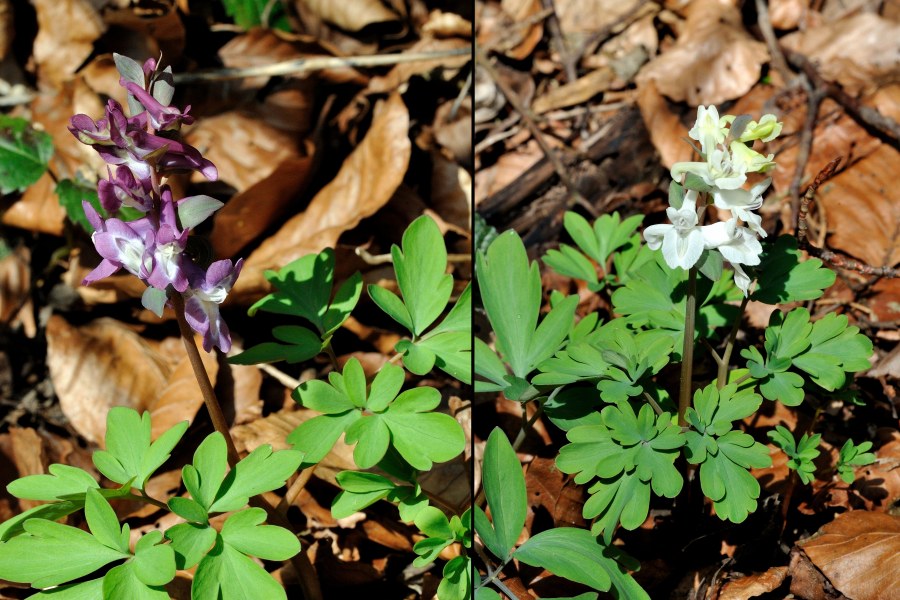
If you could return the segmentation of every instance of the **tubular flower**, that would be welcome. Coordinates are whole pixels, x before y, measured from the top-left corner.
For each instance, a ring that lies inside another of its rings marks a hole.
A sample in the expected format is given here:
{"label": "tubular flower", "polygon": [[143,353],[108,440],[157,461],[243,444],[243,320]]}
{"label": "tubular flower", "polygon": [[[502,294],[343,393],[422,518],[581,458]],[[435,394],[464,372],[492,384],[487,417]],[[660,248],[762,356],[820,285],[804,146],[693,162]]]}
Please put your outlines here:
{"label": "tubular flower", "polygon": [[[102,259],[99,265],[85,277],[83,284],[88,285],[124,269],[149,285],[142,298],[144,305],[159,315],[170,294],[181,293],[185,299],[186,320],[195,331],[203,336],[203,346],[208,352],[215,346],[226,352],[231,346],[230,331],[218,311],[239,274],[243,262],[217,261],[205,269],[195,263],[187,251],[187,241],[191,230],[214,213],[223,204],[208,196],[193,196],[176,202],[168,185],[160,183],[160,179],[172,171],[198,171],[211,181],[217,178],[216,167],[196,149],[180,140],[180,125],[193,123],[188,108],[183,111],[170,105],[173,91],[170,70],[159,71],[155,60],[150,59],[142,66],[128,58],[116,55],[115,60],[123,75],[119,82],[129,93],[128,104],[134,114],[128,117],[119,103],[109,99],[103,117],[95,121],[86,115],[74,115],[68,128],[79,141],[94,148],[113,170],[107,166],[108,178],[98,182],[98,195],[104,216],[91,204],[83,202],[85,214],[93,229],[92,241]],[[144,216],[127,222],[118,217],[123,206],[138,209]]]}

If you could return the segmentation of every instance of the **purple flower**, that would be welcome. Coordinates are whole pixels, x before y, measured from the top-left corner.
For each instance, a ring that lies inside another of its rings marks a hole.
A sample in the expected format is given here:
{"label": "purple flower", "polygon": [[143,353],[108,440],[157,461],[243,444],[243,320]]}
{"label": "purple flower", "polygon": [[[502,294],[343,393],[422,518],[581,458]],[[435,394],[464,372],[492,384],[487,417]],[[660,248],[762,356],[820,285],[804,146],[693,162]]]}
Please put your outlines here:
{"label": "purple flower", "polygon": [[165,184],[161,189],[161,206],[159,227],[156,231],[154,243],[152,248],[153,262],[153,267],[146,280],[148,284],[159,289],[164,290],[170,283],[177,292],[185,292],[189,284],[184,267],[186,258],[184,254],[189,230],[179,231],[177,225],[176,214],[171,189]]}
{"label": "purple flower", "polygon": [[109,179],[98,181],[98,194],[101,204],[106,211],[113,213],[123,205],[131,207],[145,213],[153,209],[154,201],[151,194],[152,184],[149,179],[136,179],[130,169],[123,165],[119,165],[116,170],[115,177],[107,166]]}
{"label": "purple flower", "polygon": [[153,269],[153,232],[140,226],[138,222],[127,223],[115,218],[103,220],[88,202],[83,202],[86,215],[91,223],[95,226],[95,231],[92,235],[92,240],[98,253],[103,259],[99,265],[85,277],[82,283],[86,285],[115,273],[122,268],[142,279],[146,279]]}
{"label": "purple flower", "polygon": [[224,352],[228,352],[231,346],[230,332],[219,311],[219,305],[223,302],[238,276],[244,262],[240,258],[233,266],[231,260],[222,260],[212,263],[205,273],[196,266],[192,273],[190,289],[185,293],[185,315],[188,323],[192,329],[203,336],[203,347],[208,353],[214,345]]}
{"label": "purple flower", "polygon": [[128,92],[144,106],[148,115],[150,124],[157,130],[179,129],[182,123],[188,125],[194,122],[193,117],[188,114],[190,106],[186,107],[183,112],[173,106],[167,106],[160,103],[145,89],[136,83],[128,81],[123,77],[120,81],[120,85],[126,88]]}

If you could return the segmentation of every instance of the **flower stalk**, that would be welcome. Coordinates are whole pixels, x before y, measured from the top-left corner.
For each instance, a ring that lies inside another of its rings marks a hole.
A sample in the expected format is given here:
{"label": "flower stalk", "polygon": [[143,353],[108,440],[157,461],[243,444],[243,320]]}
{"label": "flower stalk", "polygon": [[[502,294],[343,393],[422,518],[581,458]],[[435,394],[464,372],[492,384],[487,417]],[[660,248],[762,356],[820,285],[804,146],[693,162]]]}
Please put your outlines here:
{"label": "flower stalk", "polygon": [[698,267],[693,265],[688,272],[688,282],[685,309],[685,322],[680,381],[680,390],[678,408],[678,425],[684,428],[687,424],[685,415],[691,404],[693,361],[694,337],[696,314],[696,294]]}

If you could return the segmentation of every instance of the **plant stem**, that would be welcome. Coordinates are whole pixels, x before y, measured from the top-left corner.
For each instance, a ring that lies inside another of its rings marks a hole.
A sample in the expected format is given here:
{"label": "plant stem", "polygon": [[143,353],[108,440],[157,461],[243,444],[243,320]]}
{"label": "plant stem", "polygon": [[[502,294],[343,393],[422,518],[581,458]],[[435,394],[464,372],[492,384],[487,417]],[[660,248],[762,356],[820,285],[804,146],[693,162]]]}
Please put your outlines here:
{"label": "plant stem", "polygon": [[692,379],[694,336],[696,313],[696,289],[698,266],[689,268],[685,315],[684,339],[682,357],[679,404],[678,409],[678,424],[683,427],[687,424],[685,416],[687,410],[691,404]]}
{"label": "plant stem", "polygon": [[146,503],[165,510],[170,510],[166,504],[147,495],[142,492],[140,495],[130,493],[124,496],[116,496],[118,498]]}
{"label": "plant stem", "polygon": [[653,398],[648,392],[644,391],[643,394],[646,399],[655,411],[657,415],[662,415],[664,411],[662,409],[658,403]]}
{"label": "plant stem", "polygon": [[749,300],[749,296],[745,296],[742,301],[739,311],[732,325],[721,360],[718,364],[717,383],[717,388],[721,389],[726,385],[730,360],[733,351],[735,340],[741,324],[745,310]]}
{"label": "plant stem", "polygon": [[193,332],[185,319],[185,309],[184,298],[180,293],[174,292],[169,295],[172,302],[182,339],[206,406],[214,427],[225,438],[229,466],[233,468],[240,459],[221,407],[215,395],[212,384],[204,367],[195,341]]}

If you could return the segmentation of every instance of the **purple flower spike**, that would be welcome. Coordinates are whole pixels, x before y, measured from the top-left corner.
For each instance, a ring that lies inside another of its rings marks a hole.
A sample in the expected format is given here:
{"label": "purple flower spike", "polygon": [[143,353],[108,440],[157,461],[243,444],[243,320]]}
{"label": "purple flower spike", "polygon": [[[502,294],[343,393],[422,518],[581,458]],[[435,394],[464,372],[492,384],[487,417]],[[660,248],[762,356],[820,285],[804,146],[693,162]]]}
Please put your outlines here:
{"label": "purple flower spike", "polygon": [[83,114],[78,114],[71,117],[68,129],[81,143],[92,146],[99,145],[114,145],[114,143],[110,138],[110,133],[108,121],[103,117],[96,122],[88,116]]}
{"label": "purple flower spike", "polygon": [[190,106],[186,107],[183,112],[175,107],[161,104],[146,90],[135,83],[120,78],[120,85],[126,88],[128,92],[144,106],[149,117],[150,122],[154,129],[159,130],[179,129],[182,124],[192,124],[195,120],[188,114]]}
{"label": "purple flower spike", "polygon": [[153,250],[153,268],[147,279],[147,283],[159,289],[164,289],[171,284],[175,290],[181,293],[185,292],[190,284],[184,268],[185,260],[184,252],[189,232],[188,230],[178,232],[175,209],[171,189],[167,186],[163,186],[161,190],[162,208],[160,214],[160,224],[155,239],[155,244]]}
{"label": "purple flower spike", "polygon": [[203,336],[203,348],[208,352],[215,346],[227,353],[231,346],[230,332],[219,311],[219,305],[223,302],[238,276],[244,262],[240,258],[233,266],[230,260],[217,261],[211,264],[205,274],[199,269],[194,270],[190,289],[186,292],[185,317],[192,329]]}

